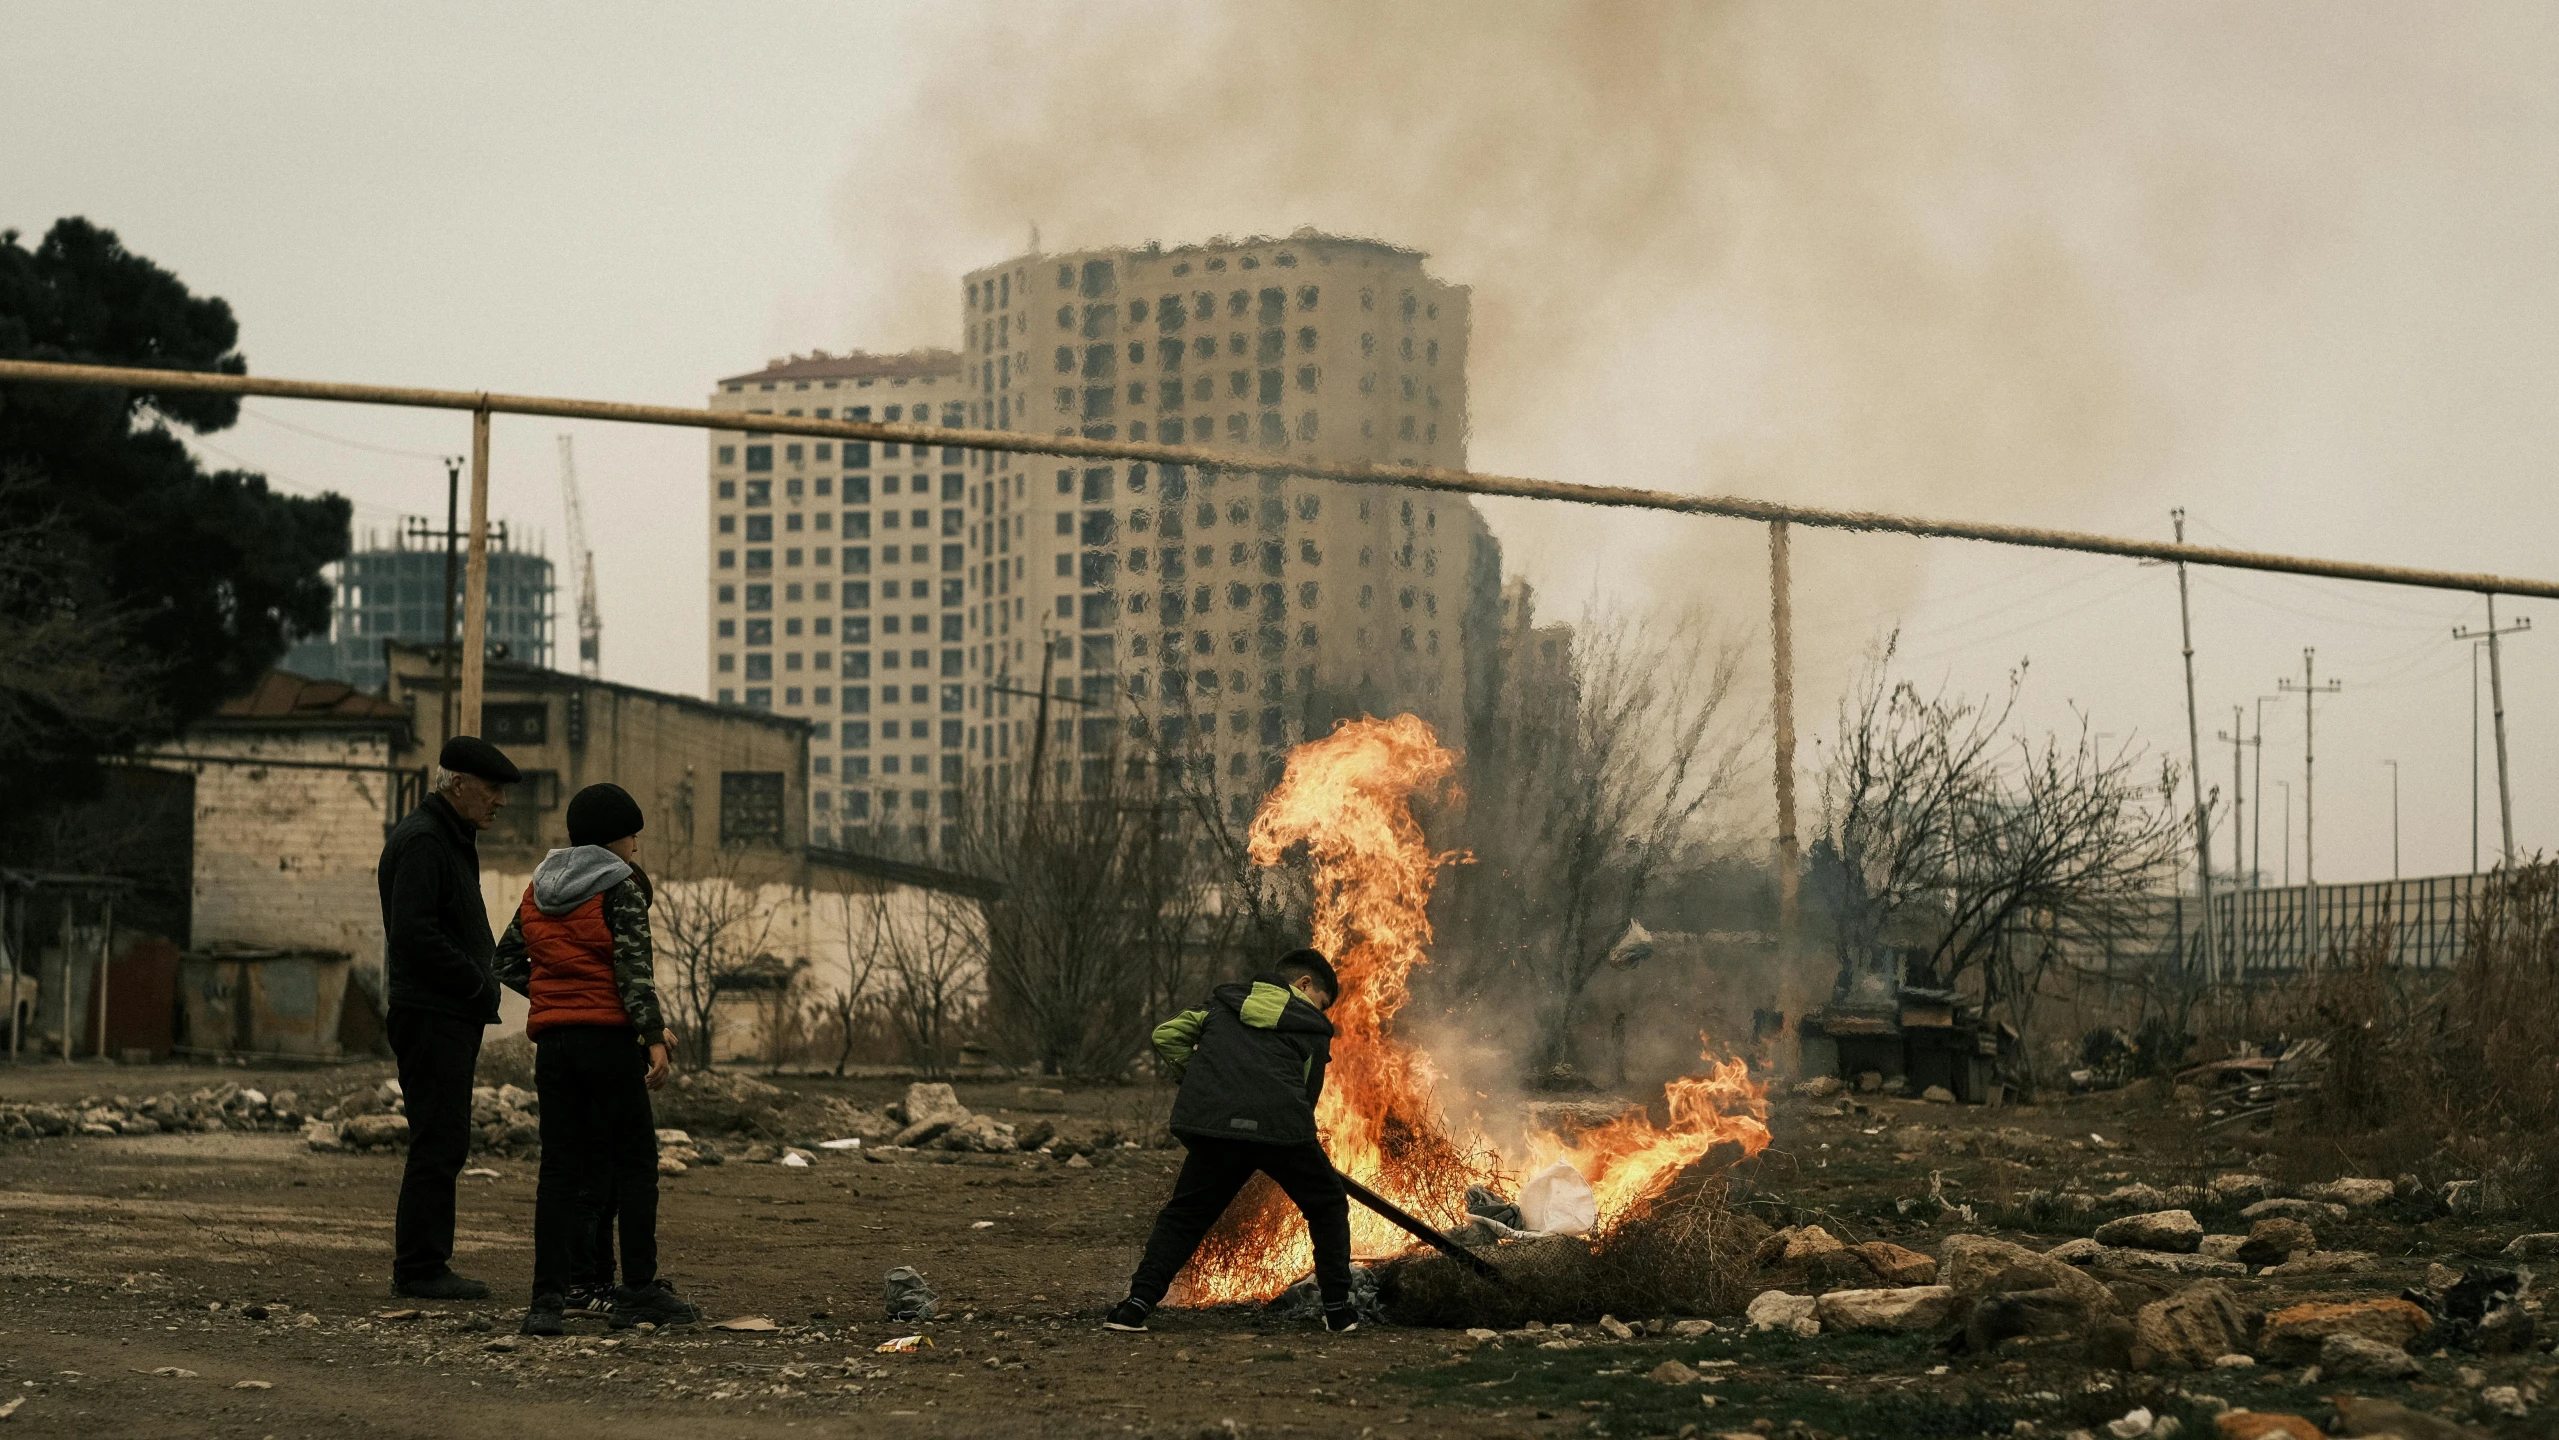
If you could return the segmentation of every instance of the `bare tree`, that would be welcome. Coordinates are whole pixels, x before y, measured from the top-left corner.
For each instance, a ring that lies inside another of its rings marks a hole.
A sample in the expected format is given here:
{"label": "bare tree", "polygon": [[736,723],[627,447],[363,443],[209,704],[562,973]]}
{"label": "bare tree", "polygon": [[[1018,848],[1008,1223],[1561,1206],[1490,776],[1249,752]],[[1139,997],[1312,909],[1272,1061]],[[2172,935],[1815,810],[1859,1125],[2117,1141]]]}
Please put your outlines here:
{"label": "bare tree", "polygon": [[667,962],[660,972],[669,982],[660,991],[684,1022],[679,1040],[693,1065],[708,1068],[714,1054],[717,1005],[721,994],[763,957],[779,921],[778,913],[758,893],[760,887],[748,879],[747,854],[742,847],[727,847],[686,868],[693,873],[658,879],[652,925],[658,953]]}
{"label": "bare tree", "polygon": [[985,926],[976,901],[939,891],[901,888],[880,890],[859,899],[856,930],[878,959],[881,1007],[920,1068],[934,1074],[946,1072],[956,1040],[975,1022],[985,988]]}
{"label": "bare tree", "polygon": [[1146,1032],[1172,1006],[1195,1002],[1207,955],[1232,928],[1237,912],[1218,888],[1201,828],[1174,781],[1176,770],[1121,738],[1114,723],[1077,732],[1092,738],[1074,757],[1066,786],[1049,777],[1038,795],[983,792],[972,805],[964,853],[970,868],[1001,885],[1001,897],[985,904],[987,982],[1000,1015],[1044,1073],[1115,1079],[1141,1053]]}
{"label": "bare tree", "polygon": [[881,951],[871,942],[870,927],[864,923],[871,891],[848,889],[830,893],[830,907],[843,957],[844,971],[840,982],[817,999],[816,1005],[831,1032],[837,1051],[833,1069],[836,1075],[843,1076],[862,1035],[881,1004],[875,989],[881,970]]}
{"label": "bare tree", "polygon": [[1531,1083],[1554,1083],[1580,1072],[1574,1037],[1586,988],[1667,867],[1701,840],[1708,808],[1731,790],[1752,734],[1728,713],[1740,657],[1736,645],[1707,641],[1700,620],[1642,621],[1593,611],[1566,644],[1532,650],[1524,617],[1507,638],[1495,713],[1470,754],[1461,834],[1474,862],[1453,872],[1448,887],[1445,982],[1476,998],[1526,994],[1532,1037],[1523,1056]]}
{"label": "bare tree", "polygon": [[1914,982],[1951,989],[1979,970],[1986,999],[2005,1000],[2022,1023],[2043,972],[2070,957],[2123,942],[2156,920],[2158,884],[2173,871],[2179,841],[2173,761],[2148,771],[2146,755],[2128,742],[2104,748],[2082,714],[2076,735],[2009,733],[2025,670],[2012,673],[2006,696],[1993,701],[1926,693],[1889,675],[1894,646],[1888,640],[1840,711],[1838,733],[1822,777],[1822,829],[1808,858],[1813,897],[1829,923],[1845,984],[1895,951],[1912,957]]}

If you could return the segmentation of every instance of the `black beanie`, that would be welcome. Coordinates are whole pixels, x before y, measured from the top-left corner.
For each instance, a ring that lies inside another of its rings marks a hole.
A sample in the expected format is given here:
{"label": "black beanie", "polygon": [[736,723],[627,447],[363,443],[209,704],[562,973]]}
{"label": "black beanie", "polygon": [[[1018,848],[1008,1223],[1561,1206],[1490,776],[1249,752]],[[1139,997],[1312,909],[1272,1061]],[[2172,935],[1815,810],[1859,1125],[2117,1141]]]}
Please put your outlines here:
{"label": "black beanie", "polygon": [[605,845],[640,832],[645,827],[641,809],[628,793],[619,786],[608,782],[585,787],[570,799],[566,813],[569,840],[572,845]]}

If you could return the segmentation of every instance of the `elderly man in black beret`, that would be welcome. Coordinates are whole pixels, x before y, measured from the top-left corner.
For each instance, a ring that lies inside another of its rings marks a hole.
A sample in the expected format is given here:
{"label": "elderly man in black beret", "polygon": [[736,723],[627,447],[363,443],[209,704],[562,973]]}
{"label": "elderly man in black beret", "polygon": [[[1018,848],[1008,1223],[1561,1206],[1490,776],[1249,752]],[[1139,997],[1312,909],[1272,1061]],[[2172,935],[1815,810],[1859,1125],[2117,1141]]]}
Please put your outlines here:
{"label": "elderly man in black beret", "polygon": [[442,1300],[485,1299],[489,1286],[451,1271],[456,1209],[455,1189],[469,1146],[471,1093],[484,1028],[497,1022],[499,989],[492,970],[495,944],[480,891],[476,834],[492,825],[520,771],[497,747],[475,736],[449,738],[440,751],[438,784],[417,809],[392,828],[377,869],[384,918],[388,1033],[396,1056],[411,1138],[397,1210],[392,1288],[395,1295]]}

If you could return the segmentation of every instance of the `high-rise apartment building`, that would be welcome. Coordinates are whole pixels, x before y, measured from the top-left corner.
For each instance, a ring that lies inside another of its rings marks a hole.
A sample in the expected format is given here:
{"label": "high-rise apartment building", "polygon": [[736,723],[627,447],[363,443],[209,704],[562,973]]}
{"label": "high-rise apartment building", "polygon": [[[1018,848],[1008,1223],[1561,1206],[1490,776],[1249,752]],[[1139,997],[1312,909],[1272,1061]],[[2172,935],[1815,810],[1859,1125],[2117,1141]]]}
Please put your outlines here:
{"label": "high-rise apartment building", "polygon": [[[1500,627],[1499,549],[1466,497],[1136,463],[846,444],[749,434],[711,437],[711,685],[718,699],[813,720],[811,839],[823,844],[929,851],[953,844],[967,794],[1019,795],[1035,755],[1058,794],[1094,781],[1101,766],[1178,758],[1188,788],[1210,781],[1226,818],[1245,820],[1290,746],[1352,714],[1415,712],[1460,745],[1481,704]],[[1466,463],[1468,291],[1427,274],[1419,251],[1303,231],[1288,238],[1025,255],[965,276],[961,353],[795,358],[719,382],[713,408],[1185,444],[1329,461],[1355,459],[1460,467]],[[1035,735],[1045,680],[1049,734]]]}
{"label": "high-rise apartment building", "polygon": [[[997,463],[968,523],[995,543],[972,563],[981,672],[1030,690],[1041,682],[1044,643],[1054,694],[1081,703],[1053,708],[1046,760],[1063,786],[1127,741],[1184,754],[1195,777],[1213,765],[1231,818],[1244,819],[1289,747],[1348,715],[1414,711],[1462,744],[1472,695],[1471,651],[1484,652],[1499,625],[1499,550],[1469,499],[1308,479],[1030,458]],[[1427,274],[1420,251],[1304,230],[1290,237],[1021,256],[964,277],[965,422],[1031,433],[1180,443],[1291,456],[1462,467],[1466,463],[1469,291]],[[1023,700],[999,692],[982,701],[977,764],[994,766],[1001,786],[1031,750]]]}
{"label": "high-rise apartment building", "polygon": [[[959,811],[969,700],[965,474],[958,451],[938,447],[827,441],[746,431],[710,435],[710,683],[717,701],[811,720],[809,840],[818,845],[894,840],[901,849],[928,850]],[[720,381],[709,402],[714,410],[957,426],[963,423],[960,358],[947,350],[902,354],[793,357]]]}

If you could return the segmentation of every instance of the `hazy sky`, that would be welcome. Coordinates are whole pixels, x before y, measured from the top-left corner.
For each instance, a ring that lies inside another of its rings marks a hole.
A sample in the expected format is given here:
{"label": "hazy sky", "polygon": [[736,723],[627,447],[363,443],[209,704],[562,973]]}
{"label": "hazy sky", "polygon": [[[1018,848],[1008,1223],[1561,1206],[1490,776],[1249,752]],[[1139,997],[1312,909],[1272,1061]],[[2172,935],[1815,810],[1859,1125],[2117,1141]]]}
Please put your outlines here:
{"label": "hazy sky", "polygon": [[[2559,541],[2541,514],[2559,432],[2559,11],[2546,6],[1603,4],[1088,4],[438,6],[401,12],[323,5],[8,6],[0,60],[0,227],[83,213],[238,310],[256,372],[699,404],[712,380],[792,350],[954,343],[960,271],[1020,250],[1034,222],[1056,247],[1324,228],[1410,243],[1474,293],[1472,456],[1479,468],[2163,535],[2178,504],[2201,541],[2559,578]],[[1798,537],[1805,764],[1865,646],[1897,621],[1918,676],[1984,690],[2029,656],[2032,714],[2185,749],[2173,573],[2123,562],[1889,538]],[[2348,686],[2319,713],[2321,878],[2388,875],[2390,758],[2400,760],[2407,874],[2468,868],[2470,656],[2448,631],[2480,613],[2464,596],[2218,573],[2195,576],[2206,781],[2228,786],[2230,712],[2299,672],[2305,644]],[[576,433],[615,679],[699,693],[704,681],[700,436],[499,418],[494,513],[560,539],[554,435]],[[1585,603],[1703,602],[1764,648],[1764,535],[1728,521],[1666,521],[1507,503],[1488,509],[1511,560],[1564,619]],[[258,401],[207,457],[356,497],[359,531],[437,506],[462,418]],[[2509,647],[2517,829],[2527,848],[2559,844],[2559,633]],[[2266,704],[2266,865],[2280,857],[2281,779],[2300,783],[2300,701]]]}

